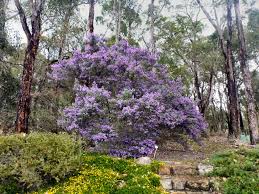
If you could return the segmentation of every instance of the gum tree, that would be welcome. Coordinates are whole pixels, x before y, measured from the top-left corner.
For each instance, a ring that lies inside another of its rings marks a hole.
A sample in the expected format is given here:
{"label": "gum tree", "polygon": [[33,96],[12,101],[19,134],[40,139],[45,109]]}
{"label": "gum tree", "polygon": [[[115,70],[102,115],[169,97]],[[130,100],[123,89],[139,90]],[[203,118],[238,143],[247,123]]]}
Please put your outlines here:
{"label": "gum tree", "polygon": [[45,0],[30,1],[31,12],[30,19],[30,28],[29,26],[28,19],[22,6],[19,0],[15,0],[15,4],[17,8],[22,26],[27,38],[27,45],[25,53],[24,61],[23,66],[23,71],[20,86],[20,91],[17,109],[16,127],[16,131],[19,133],[23,132],[24,133],[28,133],[28,123],[30,111],[31,99],[31,90],[32,82],[33,78],[34,66],[35,61],[39,45],[40,38],[41,32],[41,16],[44,8]]}

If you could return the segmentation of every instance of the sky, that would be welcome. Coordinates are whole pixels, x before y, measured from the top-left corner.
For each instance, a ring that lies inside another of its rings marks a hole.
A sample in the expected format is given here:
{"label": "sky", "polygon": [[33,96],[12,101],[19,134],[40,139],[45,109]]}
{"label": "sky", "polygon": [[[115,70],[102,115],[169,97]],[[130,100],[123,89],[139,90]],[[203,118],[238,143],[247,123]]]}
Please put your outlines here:
{"label": "sky", "polygon": [[[10,34],[11,32],[11,36],[13,39],[13,41],[17,41],[15,39],[16,37],[20,37],[20,41],[23,43],[27,42],[26,41],[26,37],[22,29],[21,23],[20,22],[18,18],[8,21],[7,26]],[[180,5],[185,4],[190,4],[188,3],[195,1],[193,0],[176,0],[172,3],[173,5],[173,9],[169,10],[165,9],[163,9],[163,15],[170,17],[176,14],[176,13],[180,13],[179,9]],[[204,35],[208,35],[214,32],[214,29],[208,21],[202,11],[199,11],[198,18],[199,19],[205,24],[205,27],[203,33]],[[82,19],[86,20],[88,16],[88,5],[85,5],[80,7],[80,14],[82,18]],[[106,26],[100,25],[95,25],[95,33],[98,34],[102,34],[107,29]],[[137,0],[142,6],[142,11],[147,11],[150,0]],[[16,8],[13,1],[11,1],[9,7],[9,14],[7,15],[13,16],[16,12]],[[100,17],[101,13],[101,8],[98,4],[95,9],[95,15]],[[210,5],[210,0],[203,0],[203,4],[207,7],[208,11],[211,12],[211,8],[207,6]],[[220,10],[218,9],[217,11],[219,16],[222,15],[224,10]],[[255,7],[259,9],[259,0],[256,0]],[[149,33],[146,33],[145,36],[146,41],[148,41],[149,37]],[[186,9],[190,13],[193,8],[194,7],[190,7]],[[244,16],[245,16],[244,12],[246,11],[242,5],[242,11]],[[246,21],[246,19],[244,19],[244,24]],[[155,1],[156,4],[159,1]],[[197,14],[197,9],[195,11]],[[109,32],[108,30],[108,34],[112,32]]]}

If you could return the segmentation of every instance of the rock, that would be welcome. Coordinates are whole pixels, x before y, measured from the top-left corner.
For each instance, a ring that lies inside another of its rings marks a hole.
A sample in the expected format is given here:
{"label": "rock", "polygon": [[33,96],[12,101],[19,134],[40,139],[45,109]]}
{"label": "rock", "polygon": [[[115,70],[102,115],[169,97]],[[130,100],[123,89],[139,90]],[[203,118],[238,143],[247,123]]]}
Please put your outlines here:
{"label": "rock", "polygon": [[173,175],[196,175],[197,173],[196,167],[195,169],[193,166],[192,166],[181,164],[183,165],[173,165],[171,166],[171,170],[173,173]]}
{"label": "rock", "polygon": [[176,190],[184,190],[185,188],[186,181],[182,179],[175,177],[173,177],[172,180],[173,189]]}
{"label": "rock", "polygon": [[209,173],[213,171],[213,166],[204,164],[199,163],[201,164],[198,165],[198,169],[199,175],[203,175],[202,176]]}
{"label": "rock", "polygon": [[136,163],[142,165],[150,165],[151,164],[151,160],[150,157],[141,157],[137,159]]}
{"label": "rock", "polygon": [[187,191],[186,192],[182,191],[171,191],[170,194],[215,194],[217,193],[205,192],[201,192]]}
{"label": "rock", "polygon": [[118,188],[122,188],[126,185],[125,181],[121,180],[123,181],[120,181],[118,184]]}
{"label": "rock", "polygon": [[211,194],[213,193],[207,192],[194,192],[188,191],[190,192],[186,192],[186,194]]}
{"label": "rock", "polygon": [[182,191],[170,191],[170,194],[186,194],[186,192]]}
{"label": "rock", "polygon": [[172,188],[172,182],[171,177],[161,177],[160,180],[160,182],[162,186],[165,190],[171,190]]}
{"label": "rock", "polygon": [[191,189],[189,190],[200,191],[209,191],[210,189],[210,183],[208,179],[206,178],[199,177],[201,178],[197,178],[194,180],[188,180],[186,183],[186,188]]}
{"label": "rock", "polygon": [[171,175],[171,170],[170,166],[166,165],[162,165],[161,167],[160,165],[159,171],[159,175]]}

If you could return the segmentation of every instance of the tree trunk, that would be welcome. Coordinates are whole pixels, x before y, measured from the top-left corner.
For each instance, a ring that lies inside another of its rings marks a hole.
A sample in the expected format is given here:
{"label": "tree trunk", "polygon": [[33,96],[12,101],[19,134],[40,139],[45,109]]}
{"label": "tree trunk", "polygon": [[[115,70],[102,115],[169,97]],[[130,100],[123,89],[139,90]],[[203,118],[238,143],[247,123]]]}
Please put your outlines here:
{"label": "tree trunk", "polygon": [[64,23],[63,28],[61,34],[61,38],[60,42],[59,51],[58,58],[59,60],[63,58],[64,51],[64,47],[66,42],[66,36],[69,29],[69,25],[70,17],[72,13],[72,7],[69,7],[65,15],[63,23]]}
{"label": "tree trunk", "polygon": [[225,126],[224,128],[225,124],[224,126],[225,122],[223,108],[223,99],[222,94],[220,90],[220,85],[218,85],[218,92],[220,107],[220,125],[221,131],[225,131]]}
{"label": "tree trunk", "polygon": [[154,54],[155,50],[155,45],[154,30],[154,0],[151,0],[151,3],[149,8],[150,22],[150,38],[151,52],[153,52]]}
{"label": "tree trunk", "polygon": [[117,44],[120,40],[121,26],[121,0],[114,0],[114,4],[113,6],[115,7],[113,7],[115,15],[115,29],[116,33],[115,36],[116,42]]}
{"label": "tree trunk", "polygon": [[239,138],[240,134],[240,124],[239,119],[238,102],[237,89],[235,77],[235,69],[233,57],[232,48],[232,0],[227,0],[227,52],[227,62],[226,71],[228,82],[228,93],[230,105],[230,120],[232,124],[232,130],[229,131],[229,137],[232,138]]}
{"label": "tree trunk", "polygon": [[0,0],[0,19],[1,17],[0,22],[0,61],[3,60],[3,50],[5,49],[6,43],[5,25],[6,19],[5,7],[6,8],[5,0]]}
{"label": "tree trunk", "polygon": [[41,15],[43,8],[44,3],[45,5],[45,0],[40,0],[35,2],[31,1],[31,7],[33,8],[32,12],[31,21],[31,30],[29,29],[26,16],[24,10],[21,5],[19,0],[15,0],[15,4],[18,10],[22,26],[25,33],[27,37],[27,45],[23,67],[23,72],[20,87],[20,92],[17,109],[16,128],[16,132],[21,133],[28,133],[28,124],[30,111],[31,99],[31,89],[33,77],[34,65],[36,57],[39,44],[41,27]]}
{"label": "tree trunk", "polygon": [[90,34],[94,33],[94,12],[95,0],[90,0],[89,9],[88,24],[88,29],[89,33],[92,33]]}
{"label": "tree trunk", "polygon": [[[86,32],[87,39],[86,40],[86,45],[85,49],[91,53],[95,52],[96,50],[96,41],[94,35],[94,26],[95,10],[95,0],[89,0],[89,9],[88,20]],[[114,5],[114,10],[115,8],[115,3]],[[113,2],[116,3],[116,0]]]}
{"label": "tree trunk", "polygon": [[34,66],[36,56],[38,47],[39,39],[37,40],[31,40],[28,44],[26,51],[24,62],[22,78],[21,83],[20,95],[18,105],[17,115],[16,126],[16,131],[19,132],[28,133],[28,121],[30,112],[31,96],[31,88],[33,76]]}
{"label": "tree trunk", "polygon": [[[228,104],[229,110],[228,124],[229,128],[229,137],[233,137],[238,138],[240,134],[239,119],[238,103],[237,88],[235,79],[234,74],[234,64],[232,50],[232,22],[231,11],[232,5],[231,0],[227,0],[227,22],[228,32],[227,45],[225,45],[224,36],[223,37],[223,32],[218,23],[216,19],[216,24],[210,15],[206,10],[199,0],[196,0],[203,12],[206,16],[217,32],[218,34],[220,46],[225,60],[225,72],[227,76],[227,82],[228,94],[229,106]],[[216,12],[214,8],[214,12],[216,16]]]}
{"label": "tree trunk", "polygon": [[239,62],[240,60],[241,71],[243,75],[243,80],[245,87],[245,93],[247,104],[248,123],[250,135],[251,144],[255,145],[258,138],[258,131],[256,111],[255,104],[254,91],[253,93],[252,83],[251,72],[250,74],[249,68],[247,64],[246,47],[244,33],[241,17],[240,10],[240,5],[239,0],[234,0],[236,20],[237,29],[238,29],[239,50]]}

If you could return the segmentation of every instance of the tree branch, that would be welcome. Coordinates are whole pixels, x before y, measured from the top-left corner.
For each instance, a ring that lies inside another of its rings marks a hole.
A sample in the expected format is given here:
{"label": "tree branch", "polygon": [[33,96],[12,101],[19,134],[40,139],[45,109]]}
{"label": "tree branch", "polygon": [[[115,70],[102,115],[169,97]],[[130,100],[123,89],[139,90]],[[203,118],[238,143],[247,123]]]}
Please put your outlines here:
{"label": "tree branch", "polygon": [[201,3],[200,0],[196,0],[196,1],[199,5],[203,12],[206,16],[209,21],[215,29],[221,38],[222,38],[223,34],[221,29],[214,21],[210,15],[205,8]]}
{"label": "tree branch", "polygon": [[24,11],[21,5],[19,0],[15,0],[15,4],[17,8],[21,23],[24,31],[26,35],[28,40],[31,39],[31,35],[32,36],[28,26],[26,16]]}

